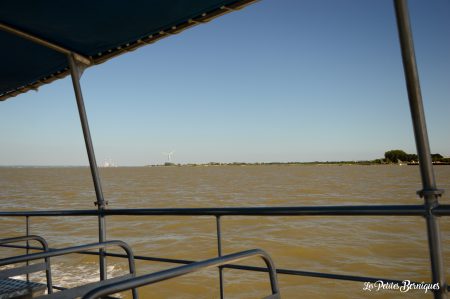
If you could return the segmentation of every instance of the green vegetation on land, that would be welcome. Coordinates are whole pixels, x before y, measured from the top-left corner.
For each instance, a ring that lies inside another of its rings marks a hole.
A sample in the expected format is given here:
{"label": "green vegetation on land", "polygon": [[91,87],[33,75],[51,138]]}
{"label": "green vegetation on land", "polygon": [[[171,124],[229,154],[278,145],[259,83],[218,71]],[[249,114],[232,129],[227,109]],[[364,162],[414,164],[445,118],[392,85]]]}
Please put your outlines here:
{"label": "green vegetation on land", "polygon": [[[416,163],[418,162],[418,156],[415,154],[409,154],[405,152],[402,150],[392,150],[385,152],[384,159],[383,158],[384,163],[397,163],[401,162]],[[437,154],[431,154],[432,162],[434,162],[438,164],[441,163],[450,163],[450,158],[444,158],[441,154],[435,153]]]}
{"label": "green vegetation on land", "polygon": [[[415,165],[418,164],[418,156],[415,154],[409,154],[400,149],[385,151],[384,157],[372,160],[354,161],[324,161],[302,162],[256,162],[252,163],[244,162],[233,162],[229,163],[213,162],[197,164],[193,163],[185,164],[178,164],[167,162],[163,165],[150,165],[153,166],[218,166],[222,165],[237,166],[264,165],[338,165],[375,165],[398,164],[406,163]],[[434,164],[441,165],[450,165],[450,158],[446,158],[439,154],[432,154],[431,156]]]}

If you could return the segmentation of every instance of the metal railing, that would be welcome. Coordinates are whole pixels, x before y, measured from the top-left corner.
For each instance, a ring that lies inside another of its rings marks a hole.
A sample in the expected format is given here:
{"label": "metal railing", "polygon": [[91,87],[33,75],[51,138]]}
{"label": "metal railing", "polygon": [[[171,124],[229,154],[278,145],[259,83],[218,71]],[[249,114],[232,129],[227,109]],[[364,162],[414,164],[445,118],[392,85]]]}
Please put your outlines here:
{"label": "metal railing", "polygon": [[[101,211],[101,216],[139,216],[143,217],[168,216],[180,217],[189,216],[212,216],[215,220],[218,258],[222,256],[222,239],[221,218],[229,216],[265,216],[269,217],[290,216],[347,216],[351,217],[366,216],[416,216],[427,217],[430,213],[436,216],[450,216],[450,205],[442,205],[428,210],[426,205],[360,205],[358,206],[330,206],[280,207],[239,207],[217,208],[174,208],[152,209],[110,209]],[[363,276],[316,272],[293,269],[277,268],[276,273],[284,275],[302,276],[360,282],[375,282],[381,280],[385,282],[401,284],[404,278],[393,279],[389,278]],[[28,219],[24,224],[30,225],[30,217],[99,217],[99,210],[50,210],[43,211],[0,212],[0,217],[24,217]],[[219,267],[219,285],[221,298],[224,298],[223,287],[223,278],[221,273],[223,268],[262,272],[267,272],[267,268],[230,264]],[[191,264],[198,261],[183,259],[175,259],[162,257],[135,255],[136,260],[150,261],[179,264]],[[115,253],[105,253],[106,256],[125,258],[126,255]],[[99,255],[99,252],[80,252],[84,254]],[[10,245],[10,247],[25,248],[24,246]],[[37,247],[28,247],[32,249],[40,249]],[[30,231],[29,226],[26,231]]]}
{"label": "metal railing", "polygon": [[97,288],[91,291],[84,296],[83,299],[93,299],[130,289],[152,284],[209,268],[214,267],[219,267],[233,262],[237,262],[252,257],[257,256],[262,258],[266,264],[269,275],[272,295],[266,298],[274,299],[279,298],[279,290],[275,268],[273,261],[265,251],[258,249],[254,249],[205,260],[174,268],[129,279],[118,283]]}
{"label": "metal railing", "polygon": [[[29,265],[29,260],[25,260],[27,266],[0,271],[0,279],[7,278],[18,275],[26,274],[26,279],[29,283],[29,274],[38,271],[45,270],[46,274],[46,279],[47,291],[50,295],[53,291],[51,268],[50,261],[49,257],[44,257],[44,264],[42,268],[40,264]],[[25,236],[11,238],[1,239],[0,242],[0,246],[9,247],[4,245],[8,244],[21,242],[26,241],[26,255],[28,255],[30,247],[29,245],[29,241],[36,241],[40,243],[42,247],[38,249],[48,252],[49,248],[48,244],[45,239],[40,236],[34,235],[29,235],[29,220],[27,216],[27,235]],[[0,262],[0,266],[5,265],[1,260]]]}
{"label": "metal railing", "polygon": [[[75,253],[83,253],[87,250],[98,249],[103,249],[114,246],[122,248],[126,254],[121,256],[128,258],[129,273],[131,277],[134,277],[136,273],[134,255],[130,246],[124,242],[117,240],[112,240],[99,243],[94,243],[77,246],[49,250],[48,246],[45,246],[46,251],[35,253],[21,255],[0,259],[0,266],[8,265],[42,259],[46,260],[46,265],[47,275],[49,274],[50,264],[49,258],[59,256]],[[38,236],[30,236],[28,237],[24,237],[7,239],[8,241],[12,239],[20,239],[22,241],[32,238],[36,240],[43,241],[41,237],[35,238]],[[0,243],[0,246],[9,247],[23,248],[23,246],[7,245]],[[138,298],[136,290],[132,289],[133,298]],[[44,249],[37,247],[31,247],[27,245],[25,249]],[[51,286],[51,277],[47,276],[47,283]],[[52,294],[52,288],[50,288],[48,293]],[[71,292],[70,288],[67,292]],[[10,243],[9,241],[4,243]]]}

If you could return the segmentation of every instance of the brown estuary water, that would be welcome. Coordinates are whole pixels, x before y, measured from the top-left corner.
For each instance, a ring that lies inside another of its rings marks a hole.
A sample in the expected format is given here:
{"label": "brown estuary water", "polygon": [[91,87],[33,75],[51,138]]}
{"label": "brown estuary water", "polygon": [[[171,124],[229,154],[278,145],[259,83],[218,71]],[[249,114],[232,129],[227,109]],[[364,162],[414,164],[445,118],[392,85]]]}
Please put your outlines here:
{"label": "brown estuary water", "polygon": [[[418,166],[279,165],[273,166],[156,167],[125,167],[101,169],[104,193],[110,208],[131,208],[299,206],[390,204],[422,204],[415,192],[421,188]],[[277,267],[299,270],[379,277],[402,280],[430,281],[429,259],[424,218],[416,217],[324,217],[312,216],[269,217],[231,216],[222,218],[223,254],[254,248],[262,248],[272,256]],[[108,216],[107,221],[107,239],[122,239],[132,246],[136,255],[142,255],[195,260],[210,258],[217,255],[215,217],[123,216]],[[34,210],[94,209],[95,196],[88,167],[54,168],[5,168],[0,168],[0,211]],[[395,290],[363,291],[364,283],[283,275],[279,275],[282,298],[432,298],[431,294],[420,290],[403,293]],[[31,233],[40,235],[47,239],[51,247],[62,247],[97,241],[97,221],[95,217],[31,217],[30,222]],[[218,298],[218,270],[212,269],[139,289],[142,298]],[[97,258],[93,256],[72,255],[52,259],[55,285],[72,286],[98,279]],[[224,269],[225,298],[260,298],[270,293],[267,274]],[[25,218],[3,217],[0,221],[2,237],[16,236],[25,234]],[[450,166],[436,166],[435,172],[439,188],[448,190],[440,201],[448,203],[450,184]],[[450,219],[441,217],[441,224],[446,266],[450,265]],[[137,261],[138,275],[176,266],[172,264],[143,261]],[[127,271],[127,264],[117,258],[108,258],[108,270],[111,277]],[[24,252],[0,248],[1,257]],[[244,262],[249,265],[264,266],[259,259]]]}

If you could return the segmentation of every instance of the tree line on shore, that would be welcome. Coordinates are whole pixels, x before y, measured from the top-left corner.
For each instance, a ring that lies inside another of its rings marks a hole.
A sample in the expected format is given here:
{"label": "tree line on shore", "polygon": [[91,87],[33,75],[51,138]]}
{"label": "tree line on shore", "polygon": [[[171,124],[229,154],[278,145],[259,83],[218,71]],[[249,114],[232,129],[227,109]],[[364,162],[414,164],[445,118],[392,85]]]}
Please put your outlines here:
{"label": "tree line on shore", "polygon": [[[412,163],[418,162],[418,158],[417,154],[411,154],[404,152],[406,151],[395,149],[397,150],[390,150],[384,153],[384,159],[376,159],[381,163],[385,163],[387,164],[403,162]],[[450,162],[450,158],[446,158],[441,155],[442,154],[437,153],[435,154],[431,154],[432,162],[448,163]]]}
{"label": "tree line on shore", "polygon": [[[228,163],[220,162],[198,163],[178,164],[167,162],[162,166],[216,166],[226,165],[235,166],[258,165],[306,165],[329,164],[340,165],[338,164],[359,165],[390,164],[406,163],[413,164],[418,164],[418,158],[417,154],[411,154],[404,152],[406,151],[396,149],[387,151],[384,154],[384,158],[374,159],[375,160],[352,161],[324,161],[302,162],[230,162]],[[432,162],[437,164],[450,165],[450,157],[443,157],[440,153],[431,154]],[[162,165],[149,165],[152,166],[160,166]]]}

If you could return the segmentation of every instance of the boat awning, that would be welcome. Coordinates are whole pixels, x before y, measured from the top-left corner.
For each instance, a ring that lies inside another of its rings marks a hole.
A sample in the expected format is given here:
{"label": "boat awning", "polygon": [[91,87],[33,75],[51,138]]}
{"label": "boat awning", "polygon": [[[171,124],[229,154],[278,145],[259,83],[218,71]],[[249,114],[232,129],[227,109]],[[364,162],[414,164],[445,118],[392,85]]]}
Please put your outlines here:
{"label": "boat awning", "polygon": [[[18,0],[14,1],[1,1],[0,6],[0,100],[4,100],[68,75],[69,71],[67,53],[74,53],[78,60],[88,66],[101,63],[113,57],[181,31],[187,28],[210,20],[225,13],[241,8],[255,0],[151,0],[129,1],[49,1]],[[26,34],[36,39],[54,45],[53,49],[20,36]]]}

